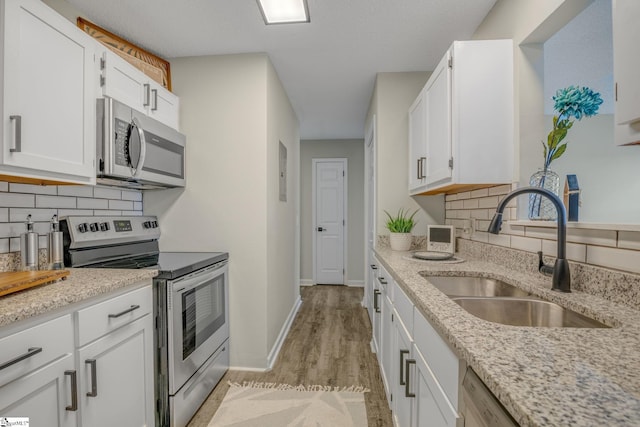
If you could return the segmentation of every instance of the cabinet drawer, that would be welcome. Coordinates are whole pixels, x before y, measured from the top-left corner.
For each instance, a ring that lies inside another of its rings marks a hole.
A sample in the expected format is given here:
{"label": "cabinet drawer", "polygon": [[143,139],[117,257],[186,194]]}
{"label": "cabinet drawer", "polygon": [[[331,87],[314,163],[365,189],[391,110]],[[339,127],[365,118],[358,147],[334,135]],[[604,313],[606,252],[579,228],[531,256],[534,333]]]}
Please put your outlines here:
{"label": "cabinet drawer", "polygon": [[459,366],[460,363],[458,358],[427,320],[416,308],[414,311],[414,341],[417,348],[422,354],[445,393],[456,409],[458,400]]}
{"label": "cabinet drawer", "polygon": [[43,366],[64,355],[73,353],[73,328],[72,317],[68,314],[0,339],[0,366],[6,366],[0,370],[0,386]]}
{"label": "cabinet drawer", "polygon": [[409,299],[397,283],[395,286],[394,295],[395,297],[394,306],[400,319],[411,336],[413,336],[414,319],[413,318],[414,305]]}
{"label": "cabinet drawer", "polygon": [[113,298],[78,311],[78,346],[83,346],[89,342],[133,321],[151,312],[152,312],[152,290],[150,285]]}

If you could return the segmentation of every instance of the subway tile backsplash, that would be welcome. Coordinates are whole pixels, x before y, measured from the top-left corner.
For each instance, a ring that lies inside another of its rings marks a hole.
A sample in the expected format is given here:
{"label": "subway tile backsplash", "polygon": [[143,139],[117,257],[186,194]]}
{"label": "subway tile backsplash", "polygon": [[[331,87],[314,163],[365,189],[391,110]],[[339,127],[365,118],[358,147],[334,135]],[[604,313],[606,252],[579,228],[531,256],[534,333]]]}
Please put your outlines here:
{"label": "subway tile backsplash", "polygon": [[[557,230],[554,223],[531,221],[514,222],[517,218],[517,198],[510,202],[503,216],[504,221],[501,233],[497,235],[486,233],[490,221],[500,200],[516,186],[507,184],[445,196],[446,223],[455,226],[460,239],[533,253],[542,250],[545,255],[555,258],[557,249]],[[582,224],[577,225],[569,223],[567,231],[567,257],[572,261],[605,268],[638,274],[640,270],[640,226],[636,228],[628,226],[606,226]]]}
{"label": "subway tile backsplash", "polygon": [[39,244],[41,249],[46,248],[47,240],[46,235],[49,231],[51,218],[55,213],[60,217],[73,215],[94,216],[132,216],[143,215],[143,196],[141,191],[129,190],[122,190],[108,187],[64,185],[58,186],[44,186],[14,183],[0,182],[0,254],[20,251],[20,234],[25,231],[25,223],[27,215],[31,214],[34,222],[34,230],[40,235]]}

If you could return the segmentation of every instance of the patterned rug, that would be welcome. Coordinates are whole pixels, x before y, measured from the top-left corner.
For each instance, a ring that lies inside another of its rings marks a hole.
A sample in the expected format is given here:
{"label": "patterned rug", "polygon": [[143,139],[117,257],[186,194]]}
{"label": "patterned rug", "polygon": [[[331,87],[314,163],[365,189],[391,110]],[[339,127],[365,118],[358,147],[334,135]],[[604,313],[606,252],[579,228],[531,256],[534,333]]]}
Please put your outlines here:
{"label": "patterned rug", "polygon": [[367,421],[363,394],[369,390],[362,387],[337,388],[322,386],[300,386],[280,385],[272,383],[250,383],[241,384],[231,383],[221,405],[207,427],[352,427],[367,427]]}

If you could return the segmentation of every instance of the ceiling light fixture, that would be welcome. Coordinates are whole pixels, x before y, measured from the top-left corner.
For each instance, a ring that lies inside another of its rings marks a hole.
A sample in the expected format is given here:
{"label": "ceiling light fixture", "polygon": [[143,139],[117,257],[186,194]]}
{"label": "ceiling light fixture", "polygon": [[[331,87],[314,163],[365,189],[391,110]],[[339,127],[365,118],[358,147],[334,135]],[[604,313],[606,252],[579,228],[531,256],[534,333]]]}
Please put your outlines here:
{"label": "ceiling light fixture", "polygon": [[309,12],[308,11],[307,0],[257,0],[259,6],[265,22],[267,25],[272,24],[297,23],[310,22]]}

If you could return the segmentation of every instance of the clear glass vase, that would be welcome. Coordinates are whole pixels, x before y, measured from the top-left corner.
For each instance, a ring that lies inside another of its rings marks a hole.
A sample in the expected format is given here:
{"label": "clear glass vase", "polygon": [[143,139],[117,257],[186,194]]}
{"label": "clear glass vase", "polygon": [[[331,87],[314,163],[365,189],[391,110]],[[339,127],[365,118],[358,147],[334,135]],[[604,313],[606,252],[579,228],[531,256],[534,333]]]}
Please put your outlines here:
{"label": "clear glass vase", "polygon": [[[529,194],[528,217],[531,220],[542,220],[555,221],[557,218],[557,212],[555,207],[551,201],[547,198],[537,194]],[[530,186],[543,188],[548,190],[559,196],[560,184],[560,178],[558,174],[548,168],[546,169],[540,169],[532,175],[529,182]]]}

